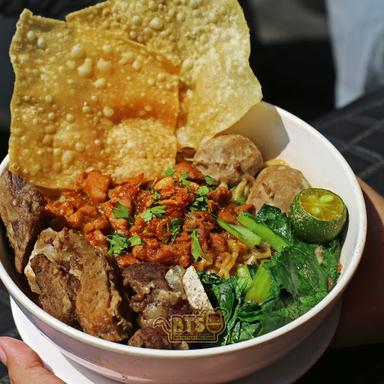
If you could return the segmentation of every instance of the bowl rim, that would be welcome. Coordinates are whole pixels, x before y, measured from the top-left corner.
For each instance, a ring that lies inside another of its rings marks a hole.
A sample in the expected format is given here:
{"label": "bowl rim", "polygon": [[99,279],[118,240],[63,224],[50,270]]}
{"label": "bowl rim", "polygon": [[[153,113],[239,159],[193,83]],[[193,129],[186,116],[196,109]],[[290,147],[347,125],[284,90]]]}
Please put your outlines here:
{"label": "bowl rim", "polygon": [[[327,140],[321,133],[307,123],[291,113],[281,108],[265,102],[260,102],[268,107],[276,108],[277,113],[286,119],[290,119],[294,124],[313,136],[334,154],[350,180],[358,204],[357,208],[358,216],[356,220],[359,225],[355,248],[349,265],[332,290],[327,296],[302,316],[279,328],[266,334],[244,341],[229,345],[189,350],[165,350],[140,348],[108,341],[88,334],[64,323],[50,315],[36,304],[20,289],[7,272],[4,266],[0,260],[0,279],[6,287],[11,296],[15,299],[16,303],[23,306],[36,317],[51,327],[56,331],[60,332],[73,339],[99,349],[120,354],[127,354],[144,358],[173,359],[198,358],[225,354],[251,348],[257,345],[269,342],[282,335],[289,333],[315,316],[336,300],[346,287],[354,274],[361,259],[365,243],[367,228],[367,219],[364,199],[361,189],[351,168],[345,159],[332,143]],[[9,162],[8,154],[0,163],[0,176],[6,169]]]}

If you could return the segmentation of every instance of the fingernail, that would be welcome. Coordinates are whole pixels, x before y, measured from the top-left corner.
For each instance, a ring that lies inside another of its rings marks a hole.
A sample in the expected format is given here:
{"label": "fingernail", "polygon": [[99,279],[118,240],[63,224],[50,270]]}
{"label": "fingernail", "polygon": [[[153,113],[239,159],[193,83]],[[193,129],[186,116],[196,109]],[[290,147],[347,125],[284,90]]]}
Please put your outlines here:
{"label": "fingernail", "polygon": [[2,364],[6,365],[7,363],[7,356],[2,346],[0,344],[0,360]]}

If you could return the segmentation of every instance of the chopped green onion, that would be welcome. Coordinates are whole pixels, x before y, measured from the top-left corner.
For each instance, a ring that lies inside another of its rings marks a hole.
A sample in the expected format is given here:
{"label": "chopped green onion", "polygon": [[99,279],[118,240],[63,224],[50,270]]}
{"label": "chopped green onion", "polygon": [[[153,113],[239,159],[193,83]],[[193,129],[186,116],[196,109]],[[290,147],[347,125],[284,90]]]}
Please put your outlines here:
{"label": "chopped green onion", "polygon": [[220,218],[217,218],[217,222],[219,226],[238,239],[250,248],[252,248],[260,244],[261,240],[261,238],[248,229],[243,227],[243,226],[231,224],[226,222]]}
{"label": "chopped green onion", "polygon": [[160,194],[154,187],[150,186],[149,188],[155,202],[156,201],[157,201],[161,199],[161,195]]}
{"label": "chopped green onion", "polygon": [[246,203],[247,197],[246,191],[247,181],[246,179],[243,179],[240,183],[235,186],[231,188],[232,197],[231,201],[238,205],[241,205]]}
{"label": "chopped green onion", "polygon": [[192,243],[191,244],[191,252],[193,257],[196,261],[201,258],[206,258],[206,257],[201,247],[199,240],[198,234],[196,230],[193,230],[191,234]]}
{"label": "chopped green onion", "polygon": [[270,244],[275,250],[280,251],[284,248],[290,245],[289,242],[277,234],[264,224],[257,222],[255,216],[247,212],[244,212],[239,215],[238,219],[239,223],[258,236],[266,242]]}
{"label": "chopped green onion", "polygon": [[169,177],[171,176],[176,172],[175,169],[169,168],[167,168],[164,174],[166,176],[164,177]]}
{"label": "chopped green onion", "polygon": [[249,270],[247,265],[246,264],[242,264],[237,268],[237,272],[238,280],[242,287],[243,292],[244,291],[247,291],[250,287],[252,283],[252,277]]}
{"label": "chopped green onion", "polygon": [[171,233],[170,241],[173,242],[177,236],[181,231],[183,222],[181,218],[172,218],[170,222],[170,235]]}
{"label": "chopped green onion", "polygon": [[272,285],[272,278],[270,273],[264,266],[264,262],[262,262],[258,268],[249,288],[246,292],[245,299],[247,301],[253,301],[260,304],[270,297],[271,293]]}
{"label": "chopped green onion", "polygon": [[190,181],[188,180],[189,176],[189,173],[185,171],[183,171],[182,173],[181,171],[180,178],[180,184],[184,186],[188,186],[190,185]]}
{"label": "chopped green onion", "polygon": [[209,189],[207,186],[200,186],[197,191],[197,194],[201,196],[204,196],[208,194],[210,190]]}
{"label": "chopped green onion", "polygon": [[217,184],[216,180],[210,176],[206,175],[208,176],[204,176],[205,183],[210,186],[216,184]]}

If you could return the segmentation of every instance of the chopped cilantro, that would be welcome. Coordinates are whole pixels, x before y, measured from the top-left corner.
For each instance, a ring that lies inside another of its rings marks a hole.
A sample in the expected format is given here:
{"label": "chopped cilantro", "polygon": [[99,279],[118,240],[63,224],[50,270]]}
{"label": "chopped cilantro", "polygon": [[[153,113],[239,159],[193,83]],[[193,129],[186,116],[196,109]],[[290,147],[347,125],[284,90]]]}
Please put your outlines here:
{"label": "chopped cilantro", "polygon": [[164,177],[169,177],[171,176],[176,172],[175,169],[169,168],[167,168],[164,174],[166,176]]}
{"label": "chopped cilantro", "polygon": [[160,194],[154,187],[150,186],[149,188],[152,195],[153,195],[154,201],[157,201],[161,199],[161,195]]}
{"label": "chopped cilantro", "polygon": [[141,216],[145,222],[149,222],[150,221],[154,218],[156,217],[160,217],[166,213],[168,207],[159,205],[146,210],[145,211],[141,213]]}
{"label": "chopped cilantro", "polygon": [[140,237],[136,235],[134,236],[133,236],[129,238],[130,244],[131,247],[141,245],[143,245],[143,243]]}
{"label": "chopped cilantro", "polygon": [[183,222],[181,218],[172,218],[170,222],[170,232],[171,234],[170,241],[173,242],[177,236],[181,231]]}
{"label": "chopped cilantro", "polygon": [[192,256],[196,261],[201,258],[206,258],[205,254],[204,253],[200,244],[198,234],[196,230],[194,229],[191,234],[192,243],[191,244],[191,252]]}
{"label": "chopped cilantro", "polygon": [[237,205],[242,205],[246,203],[246,198],[243,194],[240,198],[236,199],[232,199],[232,202],[236,204]]}
{"label": "chopped cilantro", "polygon": [[185,171],[183,171],[182,173],[181,171],[180,178],[180,184],[184,186],[188,186],[190,183],[189,179],[188,181],[189,175],[189,173]]}
{"label": "chopped cilantro", "polygon": [[114,233],[112,234],[107,236],[107,239],[109,243],[109,253],[116,256],[120,255],[122,252],[130,247],[143,244],[141,238],[138,236],[133,236],[129,238],[125,236],[118,233]]}
{"label": "chopped cilantro", "polygon": [[191,212],[192,211],[198,211],[207,210],[208,200],[207,196],[206,196],[209,192],[209,188],[206,186],[200,186],[197,191],[197,193],[194,201],[190,207]]}
{"label": "chopped cilantro", "polygon": [[247,198],[246,197],[241,191],[239,194],[239,188],[238,190],[239,185],[232,187],[230,190],[232,194],[232,197],[231,202],[235,203],[237,205],[241,205],[245,204]]}
{"label": "chopped cilantro", "polygon": [[204,196],[208,194],[210,190],[209,189],[207,186],[200,186],[197,191],[197,194],[200,196]]}
{"label": "chopped cilantro", "polygon": [[205,196],[198,196],[198,198],[197,196],[192,204],[191,203],[190,210],[193,211],[205,211],[207,210],[208,198]]}
{"label": "chopped cilantro", "polygon": [[114,208],[112,208],[112,212],[116,219],[123,219],[132,220],[132,218],[129,212],[129,211],[128,207],[127,207],[119,202],[118,202]]}
{"label": "chopped cilantro", "polygon": [[206,175],[208,176],[204,176],[204,181],[205,179],[206,184],[210,186],[215,184],[217,183],[215,179],[210,176]]}

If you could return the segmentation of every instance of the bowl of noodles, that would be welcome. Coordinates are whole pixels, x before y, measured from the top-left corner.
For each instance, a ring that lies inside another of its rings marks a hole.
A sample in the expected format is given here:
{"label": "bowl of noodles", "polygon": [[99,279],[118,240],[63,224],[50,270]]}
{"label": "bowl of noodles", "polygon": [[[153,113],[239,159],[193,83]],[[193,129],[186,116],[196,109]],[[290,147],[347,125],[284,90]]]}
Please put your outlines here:
{"label": "bowl of noodles", "polygon": [[[89,369],[116,380],[150,378],[157,382],[169,382],[171,371],[174,382],[185,382],[185,371],[197,373],[188,375],[188,382],[221,382],[237,378],[269,365],[286,354],[315,330],[337,302],[356,269],[363,249],[365,237],[365,210],[360,190],[353,174],[346,162],[332,145],[311,127],[292,115],[278,108],[263,103],[255,107],[238,126],[231,128],[230,133],[248,134],[249,139],[257,141],[266,159],[277,157],[302,170],[312,185],[319,185],[337,192],[344,200],[348,208],[349,220],[340,257],[342,268],[340,276],[336,284],[324,299],[303,315],[278,329],[252,339],[234,344],[201,349],[179,350],[162,350],[138,348],[111,342],[89,335],[62,322],[51,316],[32,301],[21,289],[20,280],[15,272],[6,249],[6,241],[3,236],[1,258],[1,277],[12,297],[35,326],[57,345],[64,354]],[[2,173],[7,168],[8,160],[2,162]],[[221,366],[220,372],[216,370],[217,365]],[[322,164],[317,160],[321,156]],[[275,141],[271,139],[277,134]]]}
{"label": "bowl of noodles", "polygon": [[[144,5],[110,0],[67,16],[66,22],[41,18],[24,10],[9,52],[16,73],[9,154],[0,165],[0,214],[4,224],[0,245],[0,278],[25,316],[68,358],[101,375],[122,382],[156,382],[193,383],[230,381],[272,365],[311,335],[335,307],[358,266],[365,242],[366,224],[364,200],[354,174],[340,153],[315,129],[283,109],[261,101],[261,88],[248,65],[249,47],[248,30],[240,7],[235,0],[222,3],[193,1],[167,4],[152,2]],[[294,225],[293,202],[303,191],[316,192],[311,209],[311,237],[316,231],[317,238],[303,237]],[[340,216],[322,217],[339,201]]]}

